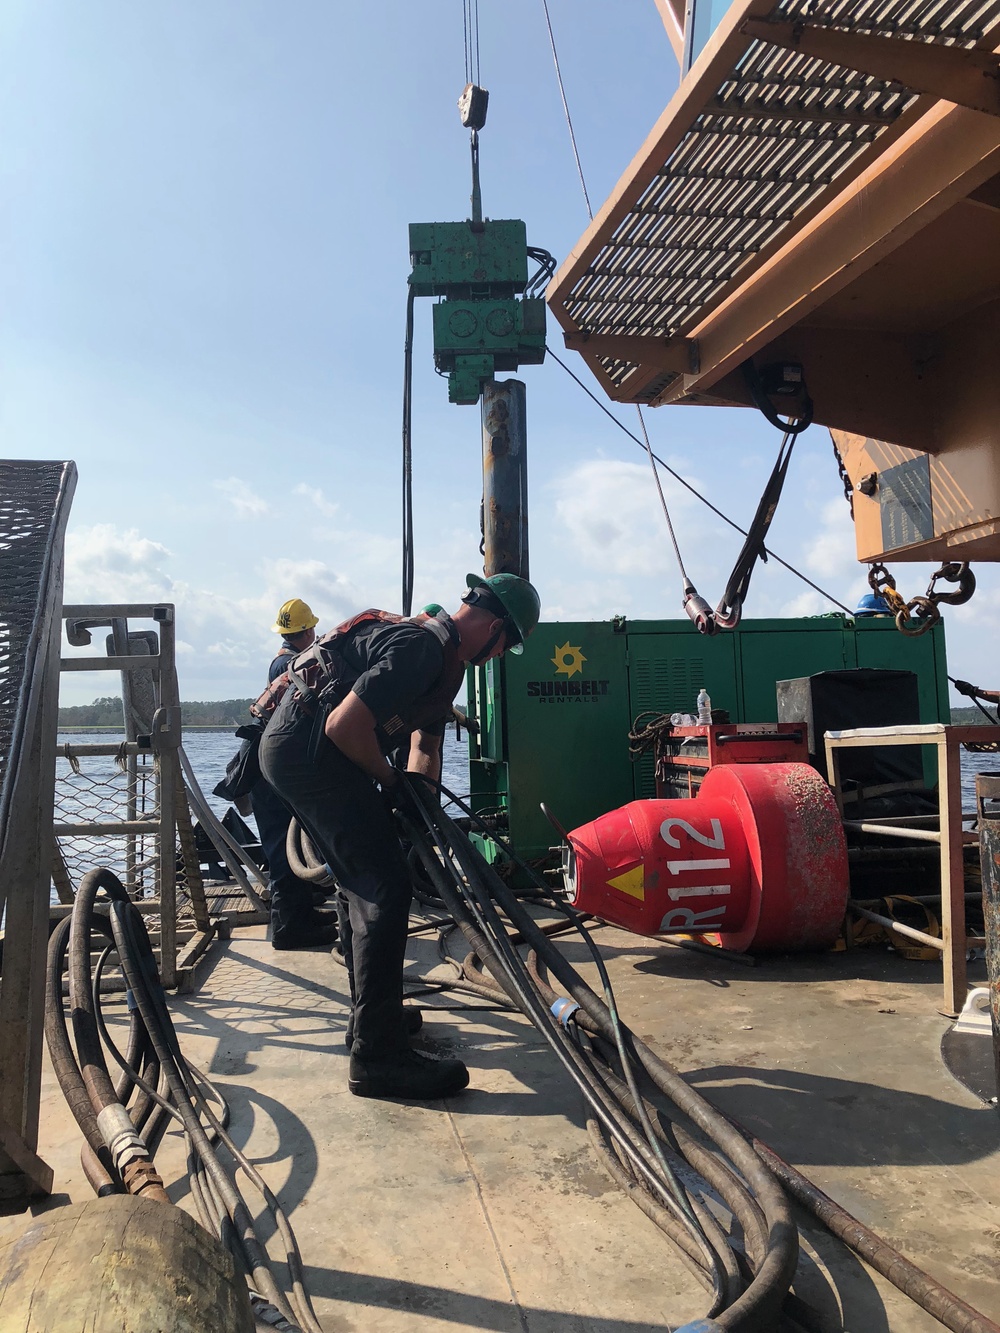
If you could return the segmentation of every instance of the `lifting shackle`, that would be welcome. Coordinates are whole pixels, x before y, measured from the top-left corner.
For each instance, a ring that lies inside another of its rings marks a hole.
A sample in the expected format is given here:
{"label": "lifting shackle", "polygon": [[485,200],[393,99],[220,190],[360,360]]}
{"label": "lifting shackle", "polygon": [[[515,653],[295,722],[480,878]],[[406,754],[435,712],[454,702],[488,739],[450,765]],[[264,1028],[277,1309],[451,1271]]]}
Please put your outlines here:
{"label": "lifting shackle", "polygon": [[798,763],[722,765],[709,770],[694,800],[638,800],[568,833],[563,871],[570,902],[578,909],[641,935],[712,933],[726,949],[737,951],[823,950],[833,945],[844,917],[848,893],[848,859],[840,815],[828,786],[812,767]]}
{"label": "lifting shackle", "polygon": [[717,633],[719,628],[716,622],[715,615],[709,604],[697,591],[692,583],[688,579],[684,585],[683,608],[696,627],[699,633],[707,636],[711,636]]}

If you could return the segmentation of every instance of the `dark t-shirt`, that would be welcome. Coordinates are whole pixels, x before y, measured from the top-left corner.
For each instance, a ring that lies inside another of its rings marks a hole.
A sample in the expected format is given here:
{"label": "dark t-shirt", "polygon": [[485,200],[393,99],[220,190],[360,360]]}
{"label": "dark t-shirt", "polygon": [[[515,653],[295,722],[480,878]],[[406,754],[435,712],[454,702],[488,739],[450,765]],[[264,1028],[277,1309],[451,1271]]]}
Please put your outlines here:
{"label": "dark t-shirt", "polygon": [[[444,652],[441,644],[431,632],[415,624],[403,622],[389,625],[364,625],[338,644],[338,651],[351,675],[356,675],[352,690],[371,711],[377,722],[377,734],[381,748],[386,752],[401,744],[410,730],[399,715],[412,703],[430,691],[441,675],[444,664]],[[443,735],[448,714],[444,711],[439,721],[422,729],[432,734]]]}
{"label": "dark t-shirt", "polygon": [[275,679],[286,671],[296,655],[296,650],[284,644],[270,664],[268,674],[268,684],[272,683]]}

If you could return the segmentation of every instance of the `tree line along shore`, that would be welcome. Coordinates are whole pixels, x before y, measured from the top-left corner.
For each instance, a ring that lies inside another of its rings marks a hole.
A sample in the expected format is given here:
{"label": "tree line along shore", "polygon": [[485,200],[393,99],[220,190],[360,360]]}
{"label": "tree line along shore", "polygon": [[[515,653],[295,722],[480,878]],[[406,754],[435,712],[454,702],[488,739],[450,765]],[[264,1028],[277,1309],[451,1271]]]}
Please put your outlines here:
{"label": "tree line along shore", "polygon": [[[232,729],[247,722],[249,718],[248,710],[253,699],[238,699],[217,701],[181,701],[182,725],[185,729]],[[64,731],[85,730],[124,731],[122,698],[118,697],[101,697],[86,705],[60,706],[58,714],[58,727]]]}
{"label": "tree line along shore", "polygon": [[[187,729],[232,729],[248,721],[251,699],[216,701],[190,701],[181,703],[182,726]],[[122,701],[120,697],[104,697],[96,699],[89,705],[59,707],[59,728],[64,731],[83,730],[98,730],[107,731],[124,730]],[[954,725],[982,724],[985,720],[981,711],[974,706],[952,708],[951,720]]]}

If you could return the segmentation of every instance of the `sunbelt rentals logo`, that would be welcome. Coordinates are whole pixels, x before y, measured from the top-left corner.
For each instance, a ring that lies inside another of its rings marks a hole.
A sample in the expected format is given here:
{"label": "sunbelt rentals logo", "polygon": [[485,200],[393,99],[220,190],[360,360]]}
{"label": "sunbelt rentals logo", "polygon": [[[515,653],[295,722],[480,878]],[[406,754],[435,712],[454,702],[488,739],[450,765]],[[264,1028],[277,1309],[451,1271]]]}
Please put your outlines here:
{"label": "sunbelt rentals logo", "polygon": [[527,696],[547,704],[594,703],[609,693],[609,681],[589,678],[584,675],[584,667],[588,660],[580,645],[572,645],[568,639],[563,645],[553,645],[553,655],[549,660],[554,668],[553,678],[542,680],[528,680],[527,685]]}

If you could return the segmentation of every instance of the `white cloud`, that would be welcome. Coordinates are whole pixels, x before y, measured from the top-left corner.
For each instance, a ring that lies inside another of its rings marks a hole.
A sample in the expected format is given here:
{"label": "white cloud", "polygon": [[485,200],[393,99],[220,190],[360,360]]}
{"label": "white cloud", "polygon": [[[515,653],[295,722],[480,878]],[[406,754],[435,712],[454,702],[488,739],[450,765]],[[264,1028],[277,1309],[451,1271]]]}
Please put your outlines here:
{"label": "white cloud", "polygon": [[312,503],[319,512],[325,516],[332,517],[338,514],[340,510],[340,505],[327,499],[322,489],[317,487],[312,487],[304,483],[299,483],[294,487],[293,494],[302,497]]}
{"label": "white cloud", "polygon": [[225,496],[239,515],[245,517],[259,517],[269,512],[269,506],[266,500],[256,494],[245,481],[235,476],[226,479],[214,481],[213,486]]}
{"label": "white cloud", "polygon": [[841,497],[825,503],[821,511],[819,529],[806,545],[804,563],[809,570],[823,577],[855,582],[859,571],[853,524],[846,504]]}
{"label": "white cloud", "polygon": [[[66,546],[65,600],[69,603],[172,603],[176,606],[178,631],[177,656],[182,698],[213,699],[257,694],[278,639],[270,630],[277,608],[290,597],[303,597],[320,617],[320,630],[330,628],[364,605],[379,604],[381,598],[366,587],[366,564],[358,562],[360,586],[320,559],[271,558],[259,552],[257,565],[249,563],[220,574],[214,569],[203,572],[205,583],[212,579],[211,587],[174,578],[175,555],[164,545],[131,529],[121,530],[108,523],[69,531]],[[93,697],[94,683],[75,674],[63,678],[63,702],[85,702]],[[385,554],[373,537],[372,549],[380,561]]]}
{"label": "white cloud", "polygon": [[[578,465],[548,487],[556,495],[555,512],[575,562],[600,571],[620,575],[648,575],[669,565],[676,569],[659,498],[648,466],[617,460],[591,460]],[[661,473],[661,482],[682,553],[702,537],[695,516],[696,499],[673,479]]]}
{"label": "white cloud", "polygon": [[782,604],[778,613],[781,617],[804,617],[824,614],[834,609],[827,597],[811,589],[807,589],[798,595]]}
{"label": "white cloud", "polygon": [[141,536],[135,528],[120,531],[112,524],[98,524],[88,528],[69,530],[66,541],[65,601],[82,603],[162,600],[172,592],[172,582],[163,567],[172,554],[164,545]]}

